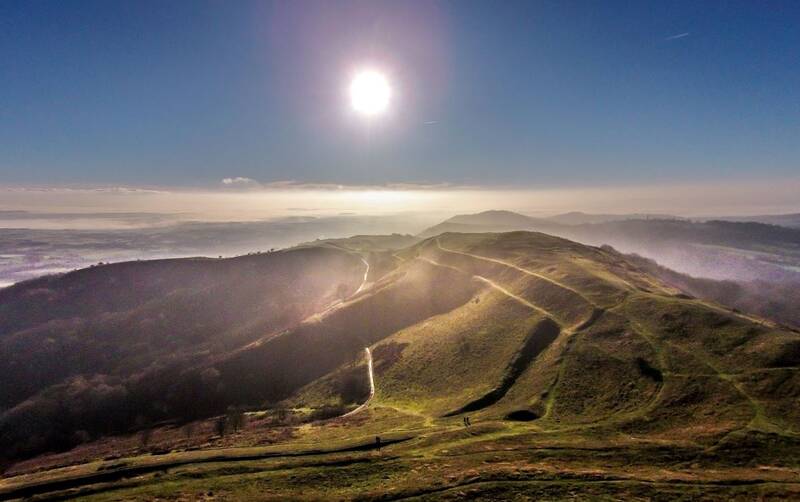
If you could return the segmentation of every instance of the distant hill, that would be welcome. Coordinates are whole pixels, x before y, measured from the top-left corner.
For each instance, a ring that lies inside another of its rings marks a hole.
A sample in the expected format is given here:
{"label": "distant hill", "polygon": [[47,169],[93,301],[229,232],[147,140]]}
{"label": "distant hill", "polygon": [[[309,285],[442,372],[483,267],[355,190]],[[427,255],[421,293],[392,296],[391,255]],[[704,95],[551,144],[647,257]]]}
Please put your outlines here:
{"label": "distant hill", "polygon": [[470,215],[458,215],[446,220],[446,223],[450,223],[476,225],[494,225],[511,227],[529,225],[542,222],[542,220],[510,211],[500,210],[490,210]]}
{"label": "distant hill", "polygon": [[558,230],[562,224],[551,222],[545,219],[536,218],[509,211],[492,210],[468,215],[458,215],[448,219],[441,223],[427,229],[420,233],[418,237],[425,238],[448,232],[474,233],[493,232],[501,232],[517,230],[530,230],[535,229],[541,231]]}
{"label": "distant hill", "polygon": [[491,210],[478,213],[454,216],[437,225],[422,232],[419,236],[430,236],[437,235],[443,231],[495,231],[501,231],[535,229],[542,231],[555,230],[568,225],[579,225],[630,220],[647,220],[651,219],[676,220],[681,219],[668,215],[638,213],[626,214],[591,214],[575,211],[542,218],[537,218],[505,210]]}

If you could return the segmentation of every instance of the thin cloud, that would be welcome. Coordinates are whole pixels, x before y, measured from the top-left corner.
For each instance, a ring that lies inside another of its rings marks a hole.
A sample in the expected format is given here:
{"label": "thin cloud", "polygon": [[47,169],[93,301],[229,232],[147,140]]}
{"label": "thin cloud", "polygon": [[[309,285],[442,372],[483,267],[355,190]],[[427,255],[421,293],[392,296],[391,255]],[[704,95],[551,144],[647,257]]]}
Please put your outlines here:
{"label": "thin cloud", "polygon": [[229,177],[221,180],[222,186],[229,188],[242,188],[247,189],[260,188],[261,184],[257,181],[250,178],[244,177]]}
{"label": "thin cloud", "polygon": [[384,190],[407,191],[423,191],[453,189],[474,189],[478,187],[466,185],[457,185],[449,183],[389,183],[373,185],[349,185],[329,183],[314,183],[300,182],[292,180],[284,180],[265,183],[260,183],[259,187],[264,190],[303,191],[369,191]]}
{"label": "thin cloud", "polygon": [[17,193],[49,193],[72,194],[98,193],[115,194],[156,194],[165,193],[165,190],[150,188],[142,188],[122,186],[86,186],[82,187],[76,186],[48,186],[44,185],[40,186],[8,186],[0,185],[0,192]]}
{"label": "thin cloud", "polygon": [[690,35],[689,31],[684,33],[682,33],[666,37],[665,40],[667,41],[674,40],[686,37]]}

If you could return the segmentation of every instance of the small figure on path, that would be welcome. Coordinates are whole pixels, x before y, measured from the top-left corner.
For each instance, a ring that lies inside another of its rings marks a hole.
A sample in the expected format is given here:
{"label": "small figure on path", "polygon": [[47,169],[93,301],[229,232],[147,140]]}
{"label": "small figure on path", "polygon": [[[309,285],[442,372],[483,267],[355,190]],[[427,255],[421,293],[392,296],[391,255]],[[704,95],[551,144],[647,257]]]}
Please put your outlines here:
{"label": "small figure on path", "polygon": [[379,436],[376,436],[375,439],[375,444],[378,450],[380,451],[381,445],[381,440]]}

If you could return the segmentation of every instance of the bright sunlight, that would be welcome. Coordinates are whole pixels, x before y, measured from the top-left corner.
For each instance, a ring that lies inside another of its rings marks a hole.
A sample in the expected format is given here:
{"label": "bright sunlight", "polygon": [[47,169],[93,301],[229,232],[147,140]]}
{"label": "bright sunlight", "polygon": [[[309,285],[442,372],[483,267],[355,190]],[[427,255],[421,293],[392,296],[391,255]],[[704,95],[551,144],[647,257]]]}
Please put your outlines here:
{"label": "bright sunlight", "polygon": [[351,82],[349,90],[351,103],[354,110],[361,114],[368,116],[374,116],[382,114],[387,110],[391,96],[391,89],[388,80],[385,75],[377,71],[371,70],[366,70],[356,74]]}

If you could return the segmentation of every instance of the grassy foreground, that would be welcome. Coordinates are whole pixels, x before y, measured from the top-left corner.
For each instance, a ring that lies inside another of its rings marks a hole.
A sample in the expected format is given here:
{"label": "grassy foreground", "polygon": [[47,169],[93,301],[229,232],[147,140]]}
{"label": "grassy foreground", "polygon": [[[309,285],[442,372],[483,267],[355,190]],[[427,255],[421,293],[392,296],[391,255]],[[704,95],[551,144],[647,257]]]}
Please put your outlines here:
{"label": "grassy foreground", "polygon": [[[530,423],[502,421],[480,421],[467,428],[458,418],[420,421],[420,417],[394,409],[377,406],[366,410],[364,416],[332,420],[304,426],[294,441],[270,447],[177,452],[92,463],[9,478],[0,482],[0,497],[39,495],[50,497],[95,500],[325,500],[337,499],[392,500],[423,498],[429,500],[579,498],[662,500],[687,499],[783,499],[800,497],[800,464],[797,457],[776,458],[798,447],[795,441],[780,436],[748,439],[771,442],[776,451],[773,466],[759,465],[747,453],[731,455],[724,444],[708,445],[689,441],[655,441],[605,430],[549,431]],[[726,438],[745,449],[748,437]],[[373,436],[379,432],[384,446],[376,449]]]}

